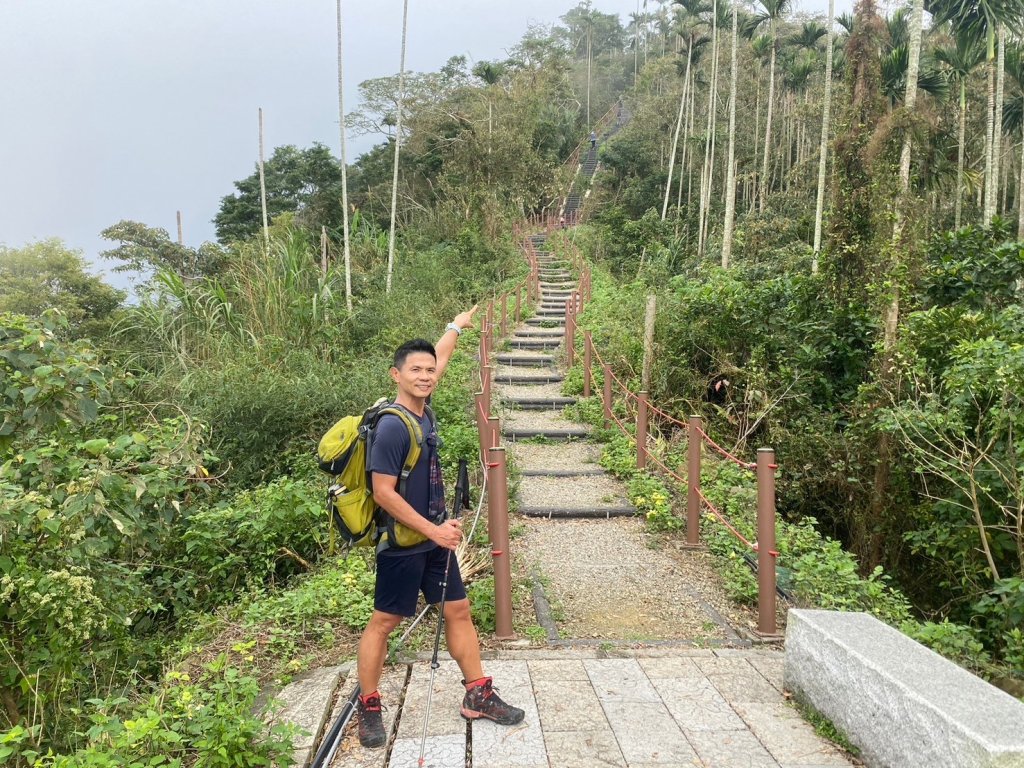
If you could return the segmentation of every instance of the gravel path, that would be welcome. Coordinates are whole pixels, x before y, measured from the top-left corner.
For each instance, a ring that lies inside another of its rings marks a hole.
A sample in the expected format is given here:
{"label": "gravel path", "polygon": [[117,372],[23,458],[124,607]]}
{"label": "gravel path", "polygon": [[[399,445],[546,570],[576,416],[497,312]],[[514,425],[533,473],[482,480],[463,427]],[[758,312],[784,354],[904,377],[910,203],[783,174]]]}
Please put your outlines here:
{"label": "gravel path", "polygon": [[579,477],[523,477],[520,483],[518,497],[523,507],[547,507],[592,509],[619,508],[629,505],[621,484],[609,476],[581,476]]}
{"label": "gravel path", "polygon": [[567,443],[549,444],[515,443],[510,449],[518,468],[523,471],[537,471],[541,470],[560,471],[575,469],[591,470],[599,467],[600,448],[592,443],[575,441]]}
{"label": "gravel path", "polygon": [[539,569],[563,637],[620,640],[708,639],[725,640],[726,634],[703,608],[707,596],[694,588],[708,578],[701,563],[701,552],[678,561],[667,552],[648,548],[641,521],[625,519],[599,520],[548,520],[523,518],[527,533],[515,542],[528,566]]}
{"label": "gravel path", "polygon": [[559,430],[578,429],[591,429],[585,425],[566,420],[559,415],[555,416],[553,411],[538,411],[516,410],[509,409],[503,414],[502,423],[503,427],[512,429],[537,430],[555,429]]}
{"label": "gravel path", "polygon": [[519,398],[531,398],[536,399],[552,397],[562,397],[562,383],[557,383],[530,385],[495,385],[495,390],[504,400],[513,400]]}
{"label": "gravel path", "polygon": [[559,373],[553,366],[537,367],[497,365],[494,370],[494,377],[504,377],[511,376],[515,377],[532,376],[548,376]]}

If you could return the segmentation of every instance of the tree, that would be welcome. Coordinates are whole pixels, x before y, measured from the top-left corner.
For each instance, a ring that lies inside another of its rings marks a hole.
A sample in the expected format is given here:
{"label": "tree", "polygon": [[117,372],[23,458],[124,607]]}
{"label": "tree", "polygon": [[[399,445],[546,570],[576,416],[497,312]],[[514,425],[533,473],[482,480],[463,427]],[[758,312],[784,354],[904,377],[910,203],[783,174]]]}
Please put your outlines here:
{"label": "tree", "polygon": [[400,66],[398,85],[398,100],[396,114],[396,123],[391,203],[386,282],[386,293],[391,293],[395,256],[395,238],[400,151],[402,140],[402,124],[407,34],[408,6],[408,0],[403,1],[403,11],[402,34]]}
{"label": "tree", "polygon": [[769,25],[769,34],[771,42],[769,68],[769,84],[762,168],[758,196],[760,211],[764,211],[768,188],[768,178],[775,83],[776,60],[780,41],[777,32],[777,25],[789,10],[790,0],[761,0],[761,4],[765,8],[765,12],[752,18],[751,27],[758,26],[767,21]]}
{"label": "tree", "polygon": [[38,317],[48,310],[57,310],[66,318],[69,338],[89,336],[97,338],[105,334],[113,315],[125,299],[125,293],[110,286],[100,278],[87,273],[81,252],[69,249],[58,239],[47,239],[16,249],[0,246],[0,313],[6,312]]}
{"label": "tree", "polygon": [[985,51],[977,39],[970,35],[962,32],[953,36],[953,43],[951,47],[937,48],[934,52],[935,59],[947,67],[950,79],[959,86],[957,173],[954,225],[958,230],[961,224],[962,206],[964,190],[964,173],[967,102],[966,82],[971,73],[984,61]]}
{"label": "tree", "polygon": [[340,137],[341,202],[343,231],[343,255],[345,274],[346,306],[349,312],[353,311],[352,294],[350,237],[348,210],[348,189],[346,147],[346,123],[344,105],[342,16],[341,0],[337,0],[337,42],[338,76],[339,129]]}
{"label": "tree", "polygon": [[[115,272],[125,272],[148,273],[162,269],[167,269],[185,281],[216,274],[223,266],[226,255],[224,249],[214,243],[205,243],[196,249],[181,245],[171,240],[167,231],[130,220],[123,220],[103,230],[100,234],[105,239],[119,243],[116,248],[102,252],[101,257],[122,262],[113,268]],[[255,218],[251,235],[259,231],[259,219]]]}
{"label": "tree", "polygon": [[726,202],[721,261],[722,268],[728,268],[731,255],[731,250],[735,212],[735,128],[737,85],[738,4],[733,0],[732,10],[731,57],[729,118],[727,164]]}
{"label": "tree", "polygon": [[[341,211],[337,203],[340,197],[341,173],[338,162],[324,144],[314,143],[309,149],[302,149],[289,145],[275,148],[271,157],[265,164],[268,214],[271,220],[282,213],[295,213],[297,223],[319,233],[320,227],[324,225],[333,230],[341,224]],[[218,239],[223,243],[246,239],[260,232],[261,221],[259,174],[258,170],[246,178],[234,183],[237,193],[222,197],[220,209],[214,219]]]}
{"label": "tree", "polygon": [[617,14],[606,14],[593,9],[591,0],[585,0],[561,17],[567,28],[565,34],[573,50],[584,52],[577,55],[586,59],[587,65],[586,92],[586,119],[588,127],[591,126],[591,94],[592,72],[594,57],[608,50],[622,50],[624,43],[624,32]]}
{"label": "tree", "polygon": [[[1020,34],[1024,25],[1024,0],[931,0],[928,10],[932,13],[937,24],[949,21],[953,28],[954,35],[966,34],[979,41],[984,40],[986,48],[987,87],[988,101],[986,112],[984,205],[983,210],[983,223],[987,224],[996,211],[996,193],[997,158],[995,152],[998,142],[997,131],[1001,131],[1001,117],[997,116],[1001,108],[1001,97],[997,97],[997,80],[1002,81],[1001,73],[997,79],[997,42],[1005,40],[1000,31],[1004,26],[1016,34]],[[1001,54],[1005,45],[999,44],[998,49]]]}
{"label": "tree", "polygon": [[834,0],[829,0],[828,19],[826,25],[826,58],[825,65],[822,128],[819,144],[819,160],[816,199],[815,222],[813,249],[812,273],[817,273],[821,247],[827,153],[831,116],[833,53]]}

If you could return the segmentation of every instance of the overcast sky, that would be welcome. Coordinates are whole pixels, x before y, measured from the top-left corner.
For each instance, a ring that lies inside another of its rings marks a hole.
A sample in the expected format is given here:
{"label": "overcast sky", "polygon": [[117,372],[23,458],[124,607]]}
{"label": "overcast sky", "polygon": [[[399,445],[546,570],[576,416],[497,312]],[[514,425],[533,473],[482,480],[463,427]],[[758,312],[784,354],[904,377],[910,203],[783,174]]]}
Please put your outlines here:
{"label": "overcast sky", "polygon": [[[211,221],[223,196],[233,192],[232,182],[251,174],[257,154],[257,108],[264,107],[266,149],[289,143],[304,147],[319,140],[338,153],[335,0],[0,0],[0,243],[14,247],[45,237],[58,236],[93,260],[108,244],[99,237],[100,230],[124,218],[175,231],[175,210],[182,210],[186,243],[194,246],[214,237]],[[574,4],[574,0],[410,0],[407,68],[417,71],[437,70],[451,55],[466,55],[471,62],[503,57],[532,23],[552,24]],[[399,71],[402,0],[344,0],[346,108],[352,108],[358,82]],[[594,8],[627,19],[637,0],[595,0]],[[812,12],[824,9],[826,0],[803,0],[797,8]],[[349,161],[370,145],[364,138],[351,145]],[[853,0],[837,0],[837,13],[850,9]]]}

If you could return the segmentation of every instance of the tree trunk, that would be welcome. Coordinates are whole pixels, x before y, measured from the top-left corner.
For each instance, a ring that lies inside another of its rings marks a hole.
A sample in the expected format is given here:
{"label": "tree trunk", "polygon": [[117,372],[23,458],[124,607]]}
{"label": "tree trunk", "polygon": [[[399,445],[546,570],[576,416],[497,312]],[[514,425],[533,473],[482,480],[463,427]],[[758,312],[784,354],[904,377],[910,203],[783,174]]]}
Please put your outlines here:
{"label": "tree trunk", "polygon": [[[905,129],[901,150],[897,193],[894,209],[894,218],[889,273],[891,296],[883,317],[884,333],[880,377],[883,389],[891,380],[900,310],[900,290],[899,265],[895,262],[899,254],[904,252],[903,239],[905,212],[910,196],[910,174],[912,143],[912,132]],[[882,560],[882,517],[888,500],[892,446],[888,433],[880,432],[878,436],[877,460],[873,485],[872,504],[873,524],[867,564],[871,568]],[[916,104],[924,0],[914,0],[910,20],[908,51],[908,62],[904,108],[908,114],[912,114]]]}
{"label": "tree trunk", "polygon": [[702,257],[704,253],[707,235],[706,229],[707,219],[707,213],[710,206],[715,117],[715,105],[717,82],[717,0],[712,1],[712,35],[711,80],[709,87],[705,151],[704,162],[702,167],[698,231],[698,257]]}
{"label": "tree trunk", "polygon": [[1022,125],[1021,160],[1017,191],[1018,219],[1017,237],[1018,241],[1024,240],[1024,125]]}
{"label": "tree trunk", "polygon": [[686,101],[689,78],[689,72],[692,52],[692,48],[688,51],[687,64],[684,76],[684,81],[673,139],[669,161],[668,173],[661,217],[662,222],[666,218],[669,201],[676,155],[677,155],[678,141],[684,117],[684,112]]}
{"label": "tree trunk", "polygon": [[964,186],[964,166],[966,119],[966,76],[960,80],[959,118],[958,141],[957,190],[955,205],[955,229],[960,229],[962,210],[962,202]]}
{"label": "tree trunk", "polygon": [[728,139],[726,195],[721,262],[722,268],[728,268],[731,256],[731,250],[735,213],[736,190],[735,155],[735,120],[737,89],[737,50],[738,34],[737,30],[738,20],[737,4],[733,1],[732,14],[730,92]]}
{"label": "tree trunk", "polygon": [[769,88],[767,100],[766,120],[761,179],[759,194],[759,211],[763,213],[765,209],[765,205],[768,188],[768,176],[771,141],[771,130],[772,124],[777,41],[775,39],[775,26],[773,20],[771,29],[772,39],[772,46],[770,58],[769,83]]}
{"label": "tree trunk", "polygon": [[387,271],[386,282],[386,293],[390,293],[392,285],[395,257],[395,240],[397,201],[397,192],[400,151],[402,136],[402,120],[404,104],[404,87],[408,8],[409,0],[403,0],[403,17],[399,80],[398,86],[399,90],[396,124],[392,195],[391,205]]}
{"label": "tree trunk", "polygon": [[999,205],[999,182],[1002,159],[1002,117],[1004,98],[1005,66],[1005,29],[1001,23],[997,28],[997,52],[995,106],[993,115],[992,156],[993,160],[992,167],[993,174],[992,181],[992,202],[989,218],[1001,212]]}
{"label": "tree trunk", "polygon": [[826,180],[827,150],[830,125],[830,114],[832,90],[833,45],[832,40],[834,21],[834,0],[829,0],[829,5],[826,40],[826,52],[823,117],[819,147],[819,158],[812,268],[812,273],[816,274],[818,270],[822,236],[825,180]]}
{"label": "tree trunk", "polygon": [[994,129],[995,97],[995,32],[991,30],[987,36],[987,54],[986,58],[987,76],[987,89],[988,99],[987,104],[985,146],[984,150],[985,158],[984,181],[983,187],[982,226],[988,226],[994,209],[994,197],[991,186],[993,174],[993,156],[992,152]]}
{"label": "tree trunk", "polygon": [[340,146],[340,162],[342,190],[343,236],[343,256],[345,275],[345,284],[346,306],[349,313],[353,312],[353,303],[351,273],[350,235],[348,209],[346,133],[344,102],[343,69],[343,48],[341,0],[337,0],[337,25],[338,91]]}

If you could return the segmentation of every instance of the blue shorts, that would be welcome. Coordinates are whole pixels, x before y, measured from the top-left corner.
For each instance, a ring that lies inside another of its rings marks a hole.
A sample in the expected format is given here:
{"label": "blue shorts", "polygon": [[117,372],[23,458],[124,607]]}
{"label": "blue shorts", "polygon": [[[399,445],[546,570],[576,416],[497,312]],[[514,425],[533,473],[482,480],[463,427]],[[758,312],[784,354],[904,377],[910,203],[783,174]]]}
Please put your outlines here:
{"label": "blue shorts", "polygon": [[[377,555],[376,561],[377,567],[374,604],[375,610],[394,615],[409,617],[415,614],[419,593],[422,592],[428,604],[438,603],[441,598],[448,550],[438,546],[425,552],[409,554],[390,554],[383,552]],[[454,551],[452,551],[445,597],[446,601],[456,601],[466,598],[466,593]]]}

